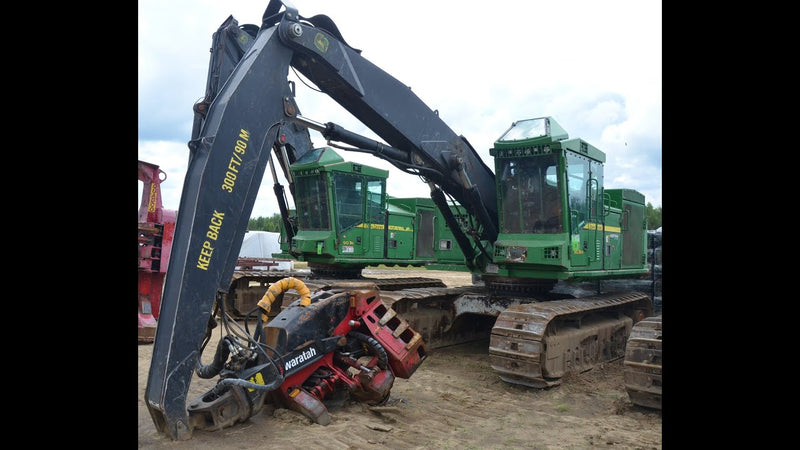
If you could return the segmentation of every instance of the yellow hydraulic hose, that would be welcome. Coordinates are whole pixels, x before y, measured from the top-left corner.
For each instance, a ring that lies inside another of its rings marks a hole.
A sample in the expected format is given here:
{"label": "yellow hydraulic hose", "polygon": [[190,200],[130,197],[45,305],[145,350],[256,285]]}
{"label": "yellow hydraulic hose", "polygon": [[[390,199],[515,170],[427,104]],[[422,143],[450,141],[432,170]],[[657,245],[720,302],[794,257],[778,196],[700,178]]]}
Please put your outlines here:
{"label": "yellow hydraulic hose", "polygon": [[300,306],[306,306],[310,304],[310,291],[302,281],[293,277],[286,277],[272,284],[262,298],[256,305],[266,312],[261,316],[265,323],[269,320],[268,317],[271,307],[277,296],[290,289],[295,289],[301,297]]}

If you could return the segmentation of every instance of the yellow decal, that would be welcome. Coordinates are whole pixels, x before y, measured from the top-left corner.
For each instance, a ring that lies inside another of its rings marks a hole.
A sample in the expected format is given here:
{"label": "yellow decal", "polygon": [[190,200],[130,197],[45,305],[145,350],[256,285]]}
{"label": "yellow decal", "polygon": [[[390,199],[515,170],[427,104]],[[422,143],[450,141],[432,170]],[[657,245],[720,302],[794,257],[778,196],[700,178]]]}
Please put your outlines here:
{"label": "yellow decal", "polygon": [[156,212],[157,194],[155,184],[156,183],[151,183],[149,200],[148,205],[148,212]]}
{"label": "yellow decal", "polygon": [[237,140],[229,163],[221,187],[222,190],[232,194],[239,169],[238,169],[242,164],[242,156],[245,152],[247,147],[247,142],[249,139],[249,132],[244,129],[240,129],[239,139]]}
{"label": "yellow decal", "polygon": [[[357,225],[356,224],[356,228],[367,228],[375,230],[384,230],[384,224],[369,224],[361,223]],[[390,230],[396,231],[413,232],[413,229],[410,227],[406,227],[393,225],[389,225],[388,228]]]}
{"label": "yellow decal", "polygon": [[224,213],[215,210],[210,222],[206,236],[209,240],[204,241],[197,261],[196,268],[207,271],[213,254],[214,248],[211,244],[211,241],[216,241],[223,223],[224,217]]}
{"label": "yellow decal", "polygon": [[[248,381],[258,384],[263,385],[265,384],[263,377],[263,375],[259,372],[257,373],[256,373],[254,377],[249,378]],[[256,389],[252,388],[248,388],[248,392],[252,392]]]}
{"label": "yellow decal", "polygon": [[[582,228],[589,230],[603,230],[603,225],[601,224],[592,223],[588,223]],[[605,226],[605,231],[612,232],[617,232],[617,233],[621,232],[621,228],[620,227],[610,226]]]}
{"label": "yellow decal", "polygon": [[327,38],[322,33],[318,32],[315,36],[314,41],[314,45],[323,53],[327,52],[329,46],[329,42]]}
{"label": "yellow decal", "polygon": [[360,223],[355,227],[358,228],[367,228],[375,230],[381,230],[385,229],[383,224],[370,224]]}

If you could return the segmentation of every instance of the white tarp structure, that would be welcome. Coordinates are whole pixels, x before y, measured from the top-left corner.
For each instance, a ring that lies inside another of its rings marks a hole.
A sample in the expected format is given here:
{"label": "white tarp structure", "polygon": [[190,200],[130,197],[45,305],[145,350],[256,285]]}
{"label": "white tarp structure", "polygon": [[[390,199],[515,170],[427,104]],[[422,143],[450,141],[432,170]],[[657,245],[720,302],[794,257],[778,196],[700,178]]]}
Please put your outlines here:
{"label": "white tarp structure", "polygon": [[[272,254],[281,252],[279,243],[280,233],[275,232],[257,231],[247,231],[244,237],[239,257],[263,258],[274,259],[277,265],[267,267],[270,270],[293,270],[293,261],[286,259],[278,259],[273,257]],[[253,269],[266,269],[266,267],[256,266]]]}

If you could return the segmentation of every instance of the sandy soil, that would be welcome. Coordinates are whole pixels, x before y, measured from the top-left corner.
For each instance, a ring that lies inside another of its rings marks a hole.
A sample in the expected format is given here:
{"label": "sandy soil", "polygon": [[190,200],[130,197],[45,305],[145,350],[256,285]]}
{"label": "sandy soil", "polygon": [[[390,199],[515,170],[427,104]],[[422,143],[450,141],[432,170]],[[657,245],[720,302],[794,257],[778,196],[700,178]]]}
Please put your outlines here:
{"label": "sandy soil", "polygon": [[[376,448],[409,449],[431,448],[474,449],[490,448],[579,449],[597,447],[625,449],[660,449],[662,445],[662,412],[632,405],[624,388],[622,360],[617,360],[580,374],[567,376],[559,386],[543,390],[510,385],[500,380],[488,364],[488,340],[429,351],[429,356],[409,379],[396,379],[386,409],[380,411],[363,404],[347,401],[327,405],[333,421],[327,426],[313,424],[303,416],[290,410],[267,407],[244,423],[215,432],[195,430],[190,441],[174,441],[156,430],[144,401],[145,391],[153,345],[138,345],[138,447],[152,449],[180,448],[209,449],[285,448],[364,449]],[[470,284],[470,274],[437,271],[405,271],[407,275],[442,278],[450,286]],[[202,394],[216,383],[216,379],[206,380],[195,377],[189,389],[189,398]],[[203,358],[208,359],[215,349],[209,348]],[[375,271],[371,276],[388,276]]]}

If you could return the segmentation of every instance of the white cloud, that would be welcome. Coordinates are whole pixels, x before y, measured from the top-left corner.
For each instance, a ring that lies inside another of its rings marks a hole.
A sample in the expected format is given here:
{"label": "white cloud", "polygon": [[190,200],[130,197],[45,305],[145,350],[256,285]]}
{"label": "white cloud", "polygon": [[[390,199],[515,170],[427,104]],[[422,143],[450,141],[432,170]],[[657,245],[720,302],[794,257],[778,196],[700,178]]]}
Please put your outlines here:
{"label": "white cloud", "polygon": [[[362,50],[362,55],[408,86],[455,131],[467,138],[489,167],[494,167],[488,149],[514,120],[549,115],[555,117],[572,137],[580,137],[607,153],[606,186],[640,190],[655,207],[661,205],[661,21],[661,1],[620,0],[508,1],[461,1],[457,3],[410,0],[403,2],[296,0],[292,2],[303,16],[326,14],[335,22],[349,44]],[[187,144],[192,128],[192,105],[204,95],[212,35],[230,14],[241,24],[259,24],[269,0],[219,2],[210,0],[139,1],[139,158],[161,166],[169,177],[162,187],[165,208],[177,210],[189,154]],[[327,97],[306,90],[298,83],[298,100],[303,115],[321,122],[333,121],[349,129],[376,139],[375,135]],[[390,170],[388,193],[399,196],[428,196],[428,187],[417,178],[401,172],[384,161],[368,155],[350,152],[342,157]],[[271,215],[278,211],[267,170],[252,216]],[[317,146],[325,143],[318,133],[311,132]]]}

